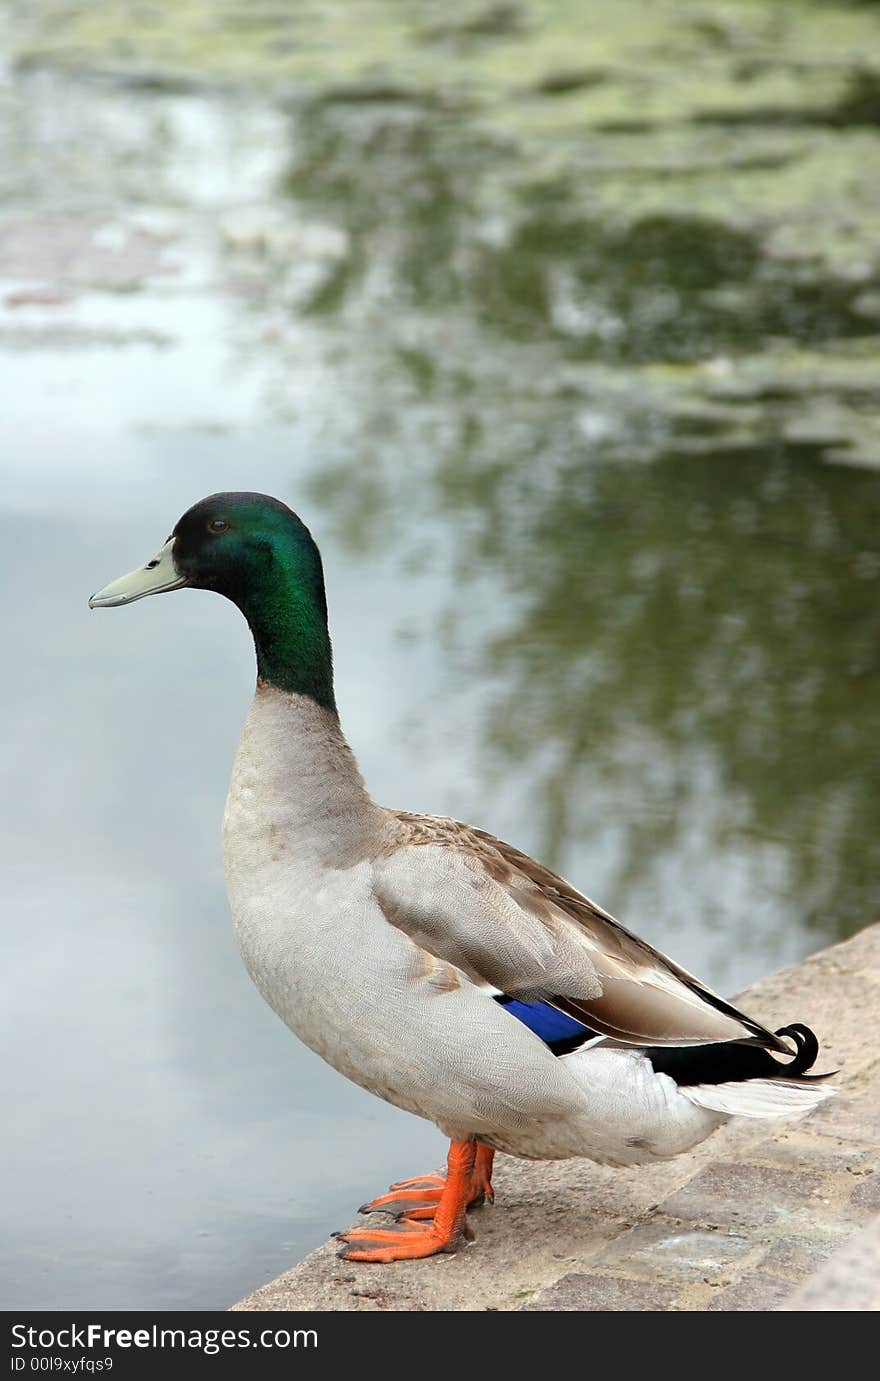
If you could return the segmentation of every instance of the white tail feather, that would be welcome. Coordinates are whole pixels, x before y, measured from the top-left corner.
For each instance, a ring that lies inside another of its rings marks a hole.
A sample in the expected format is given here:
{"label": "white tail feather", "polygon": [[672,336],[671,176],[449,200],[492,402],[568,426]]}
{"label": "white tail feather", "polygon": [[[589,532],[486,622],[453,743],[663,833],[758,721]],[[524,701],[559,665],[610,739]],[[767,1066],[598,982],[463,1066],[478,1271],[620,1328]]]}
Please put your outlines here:
{"label": "white tail feather", "polygon": [[833,1094],[834,1090],[818,1084],[759,1078],[741,1081],[680,1087],[679,1092],[697,1106],[731,1115],[760,1118],[789,1116],[807,1113]]}

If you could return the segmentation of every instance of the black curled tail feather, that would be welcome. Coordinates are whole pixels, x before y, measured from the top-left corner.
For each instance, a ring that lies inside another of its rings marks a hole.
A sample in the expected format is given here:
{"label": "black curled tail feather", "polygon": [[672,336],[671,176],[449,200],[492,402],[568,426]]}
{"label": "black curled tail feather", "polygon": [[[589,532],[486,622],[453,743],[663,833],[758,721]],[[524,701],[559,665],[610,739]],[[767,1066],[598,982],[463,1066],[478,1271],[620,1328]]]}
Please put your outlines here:
{"label": "black curled tail feather", "polygon": [[819,1043],[813,1031],[803,1023],[793,1023],[775,1032],[776,1036],[786,1038],[797,1047],[794,1055],[786,1064],[767,1049],[749,1041],[724,1042],[690,1047],[645,1047],[644,1052],[655,1072],[670,1075],[680,1087],[746,1081],[752,1079],[772,1079],[804,1083],[827,1079],[831,1074],[807,1074],[819,1055]]}
{"label": "black curled tail feather", "polygon": [[[802,1023],[793,1023],[775,1031],[776,1036],[788,1037],[795,1042],[797,1049],[794,1057],[782,1070],[786,1076],[802,1076],[814,1065],[819,1053],[819,1042],[813,1030]],[[809,1078],[824,1078],[828,1075],[813,1075]]]}

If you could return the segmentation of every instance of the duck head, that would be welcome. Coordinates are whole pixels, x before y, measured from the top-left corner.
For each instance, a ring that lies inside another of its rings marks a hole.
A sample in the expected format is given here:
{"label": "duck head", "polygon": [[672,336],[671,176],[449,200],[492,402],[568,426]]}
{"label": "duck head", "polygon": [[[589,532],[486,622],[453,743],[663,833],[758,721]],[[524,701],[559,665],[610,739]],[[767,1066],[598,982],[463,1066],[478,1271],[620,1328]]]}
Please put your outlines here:
{"label": "duck head", "polygon": [[235,492],[210,495],[183,514],[160,551],[149,562],[107,585],[89,598],[90,609],[125,606],[145,597],[187,587],[212,590],[233,601],[246,617],[254,638],[260,680],[292,693],[307,694],[335,712],[332,681],[332,664],[322,566],[319,550],[301,519],[281,501],[259,493]]}

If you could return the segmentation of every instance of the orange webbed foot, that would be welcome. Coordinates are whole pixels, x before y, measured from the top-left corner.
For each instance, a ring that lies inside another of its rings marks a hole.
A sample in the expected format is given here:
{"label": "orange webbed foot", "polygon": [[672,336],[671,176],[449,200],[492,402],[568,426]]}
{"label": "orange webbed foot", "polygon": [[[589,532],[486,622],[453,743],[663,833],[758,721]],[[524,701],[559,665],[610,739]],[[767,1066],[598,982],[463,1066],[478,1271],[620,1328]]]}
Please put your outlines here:
{"label": "orange webbed foot", "polygon": [[466,1221],[467,1207],[491,1195],[490,1171],[492,1152],[482,1147],[488,1157],[488,1169],[485,1162],[477,1174],[478,1146],[472,1141],[450,1143],[446,1178],[430,1175],[399,1182],[389,1192],[364,1206],[362,1212],[386,1212],[398,1217],[397,1227],[390,1228],[366,1226],[350,1230],[340,1236],[340,1256],[347,1260],[380,1263],[427,1257],[438,1253],[455,1251],[463,1238],[473,1238]]}
{"label": "orange webbed foot", "polygon": [[359,1212],[364,1214],[383,1212],[401,1220],[404,1216],[414,1218],[433,1218],[443,1193],[443,1187],[422,1189],[399,1189],[378,1197],[361,1206]]}
{"label": "orange webbed foot", "polygon": [[[391,1185],[389,1192],[370,1201],[360,1207],[359,1213],[383,1212],[399,1219],[406,1217],[414,1221],[433,1218],[446,1186],[447,1178],[436,1173],[402,1180]],[[476,1208],[487,1202],[494,1203],[494,1193],[491,1182],[491,1174],[494,1151],[481,1143],[477,1143],[468,1192],[466,1208]]]}
{"label": "orange webbed foot", "polygon": [[347,1260],[376,1263],[386,1263],[400,1260],[424,1258],[442,1252],[452,1252],[456,1250],[461,1233],[439,1232],[433,1223],[410,1222],[405,1219],[394,1228],[385,1229],[368,1227],[352,1229],[341,1237],[340,1257]]}
{"label": "orange webbed foot", "polygon": [[442,1190],[446,1181],[445,1176],[434,1173],[414,1177],[395,1182],[390,1185],[390,1191],[417,1189],[437,1189]]}

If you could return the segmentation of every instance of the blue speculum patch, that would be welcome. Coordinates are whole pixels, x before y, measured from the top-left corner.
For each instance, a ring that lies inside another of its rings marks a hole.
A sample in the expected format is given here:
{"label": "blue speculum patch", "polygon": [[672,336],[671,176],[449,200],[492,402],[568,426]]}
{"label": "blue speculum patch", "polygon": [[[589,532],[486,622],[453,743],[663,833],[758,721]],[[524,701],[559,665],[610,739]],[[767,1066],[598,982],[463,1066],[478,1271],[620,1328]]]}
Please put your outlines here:
{"label": "blue speculum patch", "polygon": [[502,995],[495,999],[510,1013],[542,1039],[554,1053],[562,1054],[575,1048],[594,1034],[589,1028],[545,1002],[527,1003]]}

